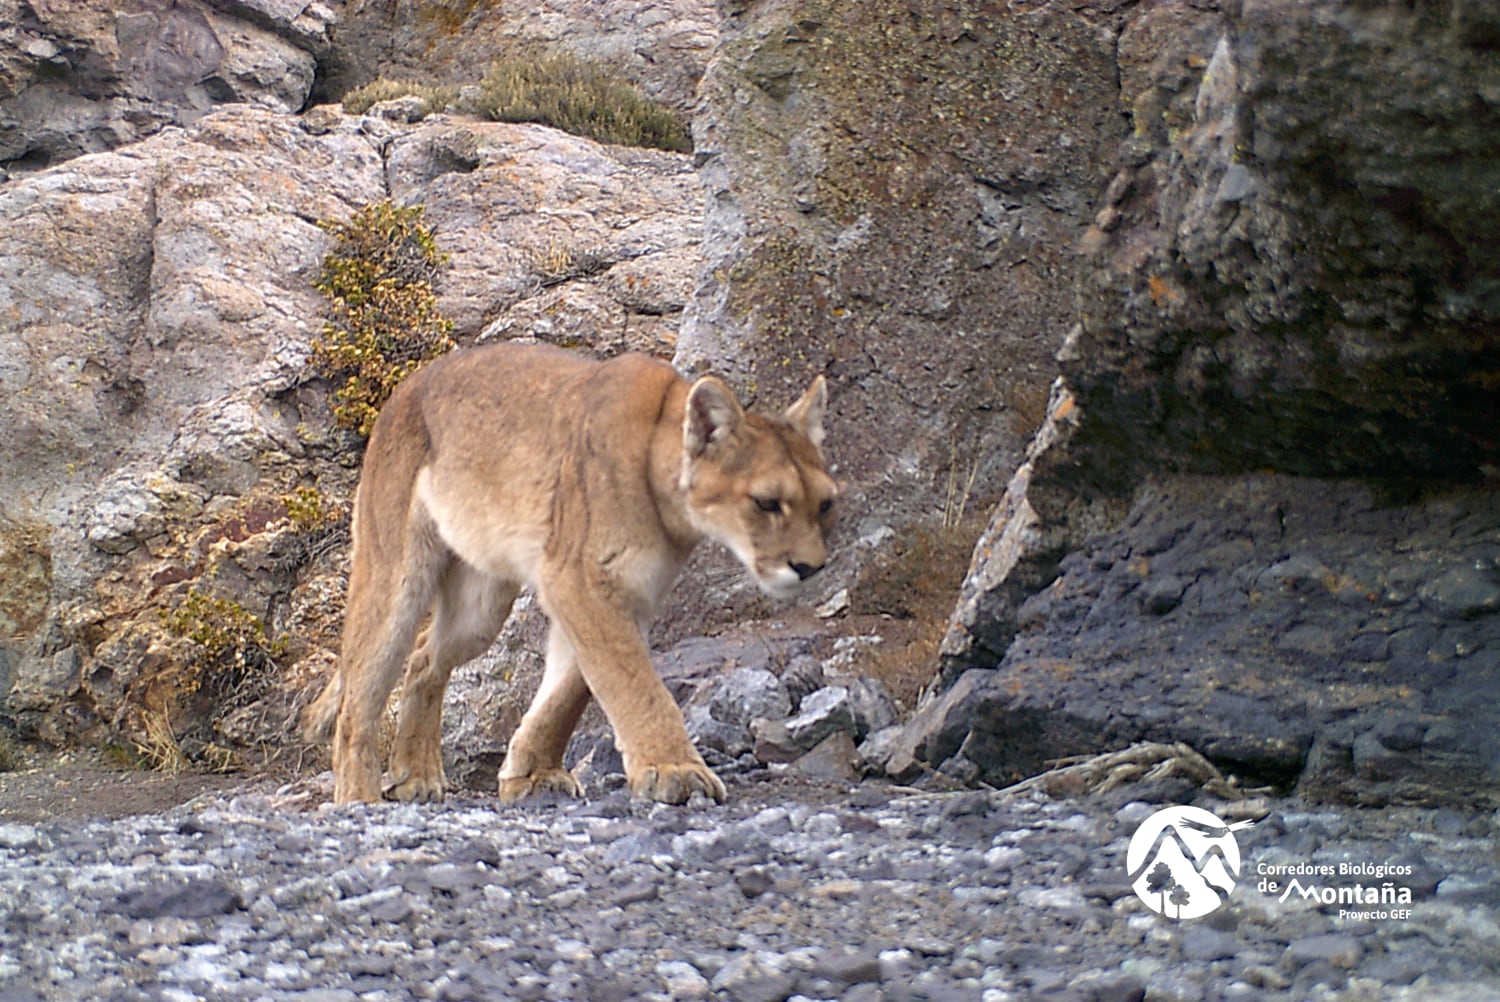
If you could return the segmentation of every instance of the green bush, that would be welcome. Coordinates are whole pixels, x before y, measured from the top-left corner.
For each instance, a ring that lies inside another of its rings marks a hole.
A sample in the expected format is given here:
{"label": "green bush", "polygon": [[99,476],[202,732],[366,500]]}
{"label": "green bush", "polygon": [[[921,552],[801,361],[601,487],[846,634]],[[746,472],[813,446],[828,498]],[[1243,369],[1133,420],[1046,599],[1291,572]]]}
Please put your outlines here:
{"label": "green bush", "polygon": [[457,93],[454,88],[428,85],[386,78],[380,78],[370,83],[347,92],[342,99],[343,108],[349,114],[362,115],[379,102],[410,96],[421,98],[423,102],[421,113],[422,117],[445,110],[456,102]]}
{"label": "green bush", "polygon": [[691,151],[691,142],[683,123],[667,109],[650,101],[636,86],[620,81],[609,67],[561,53],[525,52],[495,60],[480,84],[480,95],[474,106],[475,113],[496,121],[541,123],[603,142],[686,152]]}
{"label": "green bush", "polygon": [[360,208],[347,222],[324,222],[319,224],[335,236],[336,247],[325,257],[320,277],[312,284],[330,300],[331,312],[320,338],[314,342],[310,365],[315,372],[336,382],[333,412],[338,423],[368,437],[380,408],[400,382],[427,362],[453,348],[452,323],[437,311],[434,283],[447,256],[437,251],[433,231],[422,223],[422,207],[397,207],[387,200]]}

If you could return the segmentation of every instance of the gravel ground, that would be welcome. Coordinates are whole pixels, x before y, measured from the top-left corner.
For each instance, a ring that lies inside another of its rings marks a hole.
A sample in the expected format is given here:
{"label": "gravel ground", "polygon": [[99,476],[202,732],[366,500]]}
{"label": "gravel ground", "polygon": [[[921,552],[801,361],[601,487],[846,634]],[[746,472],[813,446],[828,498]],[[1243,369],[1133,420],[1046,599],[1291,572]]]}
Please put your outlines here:
{"label": "gravel ground", "polygon": [[[959,1000],[1500,999],[1500,819],[1491,813],[1414,809],[1333,809],[1271,799],[1252,812],[1267,816],[1237,837],[1245,865],[1228,905],[1198,921],[1159,917],[1131,889],[1124,862],[1131,833],[1161,805],[1192,799],[1227,818],[1238,809],[1168,782],[1143,782],[1105,794],[1053,795],[1034,785],[1015,791],[924,794],[880,784],[827,788],[764,775],[733,780],[730,803],[673,808],[630,801],[620,790],[583,802],[502,808],[489,798],[454,798],[440,805],[315,806],[326,780],[252,792],[211,792],[173,810],[118,819],[0,823],[0,1002],[27,1000],[577,1000]],[[1262,892],[1257,872],[1343,866],[1396,866],[1395,876],[1301,876],[1326,888],[1386,884],[1408,891],[1410,904],[1355,918],[1347,906]]]}

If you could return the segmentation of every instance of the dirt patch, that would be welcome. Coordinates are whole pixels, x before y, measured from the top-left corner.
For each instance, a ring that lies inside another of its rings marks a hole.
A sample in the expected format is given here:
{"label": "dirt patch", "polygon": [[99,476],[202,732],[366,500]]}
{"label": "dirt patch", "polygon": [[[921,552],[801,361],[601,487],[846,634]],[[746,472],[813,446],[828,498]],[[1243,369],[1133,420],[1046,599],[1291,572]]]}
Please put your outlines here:
{"label": "dirt patch", "polygon": [[96,819],[111,819],[167,811],[204,794],[256,789],[260,791],[273,789],[285,780],[266,773],[157,772],[120,768],[103,757],[86,752],[75,752],[62,755],[47,754],[11,745],[11,754],[17,768],[0,772],[0,823],[36,823]]}

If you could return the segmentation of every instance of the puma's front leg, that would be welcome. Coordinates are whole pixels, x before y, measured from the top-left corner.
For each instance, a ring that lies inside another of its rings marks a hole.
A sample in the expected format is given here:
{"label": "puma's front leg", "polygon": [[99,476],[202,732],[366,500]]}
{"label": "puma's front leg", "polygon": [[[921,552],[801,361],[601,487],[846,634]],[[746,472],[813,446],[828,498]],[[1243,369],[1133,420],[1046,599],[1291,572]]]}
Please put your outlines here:
{"label": "puma's front leg", "polygon": [[596,594],[580,574],[545,592],[566,597],[553,603],[543,599],[555,624],[571,642],[583,680],[600,703],[614,731],[632,792],[638,797],[674,804],[685,803],[697,792],[722,802],[728,793],[719,777],[709,769],[687,735],[681,712],[652,665],[645,640],[633,616]]}
{"label": "puma's front leg", "polygon": [[577,667],[573,649],[566,636],[554,623],[548,634],[546,664],[543,679],[521,723],[511,738],[499,777],[499,797],[504,802],[511,803],[536,794],[559,793],[567,796],[582,797],[582,790],[576,779],[563,766],[563,757],[572,734],[590,698],[589,690]]}

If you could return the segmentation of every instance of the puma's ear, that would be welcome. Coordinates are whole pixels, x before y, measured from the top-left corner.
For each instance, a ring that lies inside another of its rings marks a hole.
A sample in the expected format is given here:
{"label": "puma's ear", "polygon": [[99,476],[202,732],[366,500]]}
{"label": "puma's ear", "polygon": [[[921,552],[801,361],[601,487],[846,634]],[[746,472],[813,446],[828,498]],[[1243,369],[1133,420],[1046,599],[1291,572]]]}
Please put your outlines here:
{"label": "puma's ear", "polygon": [[711,376],[706,376],[697,380],[689,390],[684,419],[684,449],[689,457],[696,458],[711,450],[738,431],[744,420],[744,413],[733,393],[721,380]]}
{"label": "puma's ear", "polygon": [[785,419],[807,438],[816,449],[821,450],[824,435],[823,424],[827,403],[827,390],[825,377],[819,374],[804,394],[783,412]]}

